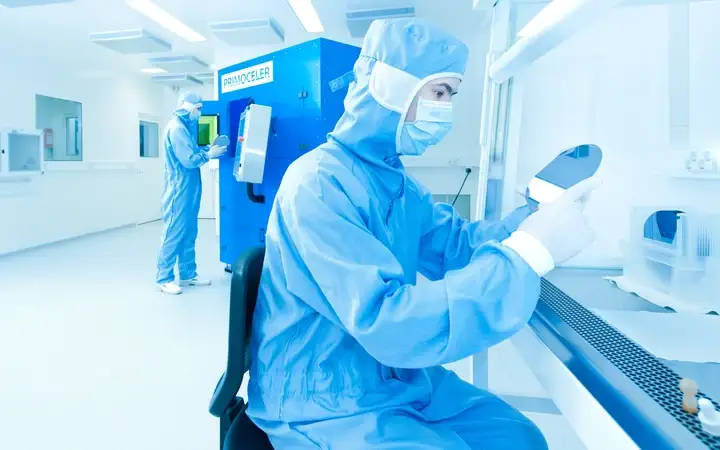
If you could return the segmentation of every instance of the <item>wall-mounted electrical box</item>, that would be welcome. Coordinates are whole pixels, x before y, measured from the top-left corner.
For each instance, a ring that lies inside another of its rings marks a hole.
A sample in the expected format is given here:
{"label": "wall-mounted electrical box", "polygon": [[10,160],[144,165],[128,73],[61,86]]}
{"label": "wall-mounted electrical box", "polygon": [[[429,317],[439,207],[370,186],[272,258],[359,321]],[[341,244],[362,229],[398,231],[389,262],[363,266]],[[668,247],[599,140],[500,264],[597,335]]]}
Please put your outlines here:
{"label": "wall-mounted electrical box", "polygon": [[0,177],[5,177],[21,175],[34,175],[41,174],[44,169],[44,148],[45,144],[44,133],[42,130],[29,130],[5,129],[0,132]]}
{"label": "wall-mounted electrical box", "polygon": [[236,154],[236,160],[235,179],[240,182],[259,184],[263,182],[272,110],[272,107],[255,104],[250,104],[241,116],[239,127],[243,141],[238,140]]}

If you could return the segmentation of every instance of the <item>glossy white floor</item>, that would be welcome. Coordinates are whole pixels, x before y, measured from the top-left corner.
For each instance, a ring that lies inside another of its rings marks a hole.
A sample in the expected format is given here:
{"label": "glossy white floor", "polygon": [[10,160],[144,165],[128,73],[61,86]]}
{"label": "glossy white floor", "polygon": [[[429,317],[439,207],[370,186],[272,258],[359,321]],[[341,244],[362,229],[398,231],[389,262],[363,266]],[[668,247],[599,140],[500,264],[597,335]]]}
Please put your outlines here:
{"label": "glossy white floor", "polygon": [[[0,258],[0,450],[214,450],[218,448],[217,420],[207,413],[208,400],[224,367],[227,331],[228,283],[217,255],[213,221],[201,221],[201,235],[198,242],[198,260],[202,274],[213,279],[213,287],[189,289],[179,297],[164,296],[153,288],[155,255],[159,241],[159,223],[105,233]],[[490,361],[490,388],[496,391],[517,396],[543,397],[545,393],[509,343],[492,350]],[[582,444],[560,414],[527,413],[545,433],[552,449],[582,450]]]}

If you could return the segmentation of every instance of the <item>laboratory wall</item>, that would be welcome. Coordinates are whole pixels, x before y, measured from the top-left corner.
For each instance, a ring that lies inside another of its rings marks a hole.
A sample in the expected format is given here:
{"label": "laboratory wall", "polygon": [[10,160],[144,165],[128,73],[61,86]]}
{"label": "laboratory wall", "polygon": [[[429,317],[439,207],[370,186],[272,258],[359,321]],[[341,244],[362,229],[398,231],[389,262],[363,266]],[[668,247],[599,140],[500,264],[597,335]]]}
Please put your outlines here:
{"label": "laboratory wall", "polygon": [[[717,106],[720,102],[720,84],[716,79],[720,64],[720,31],[716,24],[720,11],[720,0],[684,4],[627,6],[615,9],[538,60],[515,78],[510,113],[511,135],[516,137],[517,146],[508,148],[508,152],[517,152],[518,166],[506,168],[506,180],[515,187],[525,183],[561,150],[579,144],[598,144],[603,150],[604,158],[598,173],[605,183],[593,196],[586,210],[599,239],[594,245],[569,263],[574,266],[619,266],[631,232],[630,217],[632,209],[637,206],[718,212],[719,206],[713,200],[720,192],[720,180],[696,179],[679,176],[684,170],[684,160],[689,150],[719,150],[720,129],[717,125]],[[544,5],[516,5],[516,30],[520,30]],[[506,200],[505,211],[513,206]]]}
{"label": "laboratory wall", "polygon": [[[164,87],[153,84],[144,78],[110,72],[80,73],[72,66],[64,65],[60,54],[55,60],[45,57],[41,50],[6,48],[3,56],[14,63],[4,66],[0,79],[0,94],[6,107],[0,108],[0,127],[35,129],[35,94],[82,102],[83,161],[46,163],[44,175],[0,183],[0,254],[7,253],[135,223],[145,214],[142,210],[149,208],[155,218],[159,217],[157,184],[142,183],[139,177],[162,180],[161,163],[139,164],[139,120],[141,113],[155,118],[164,125],[171,110],[164,97]],[[101,259],[112,255],[96,255]],[[147,167],[141,175],[141,167]]]}

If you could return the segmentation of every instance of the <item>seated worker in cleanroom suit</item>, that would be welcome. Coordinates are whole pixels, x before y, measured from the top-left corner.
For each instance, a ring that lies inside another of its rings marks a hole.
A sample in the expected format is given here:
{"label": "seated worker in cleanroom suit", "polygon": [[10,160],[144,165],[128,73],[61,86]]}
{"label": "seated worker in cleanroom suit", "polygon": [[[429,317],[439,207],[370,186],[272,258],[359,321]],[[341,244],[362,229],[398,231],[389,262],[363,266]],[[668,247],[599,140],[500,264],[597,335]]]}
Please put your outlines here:
{"label": "seated worker in cleanroom suit", "polygon": [[[179,106],[165,130],[164,144],[165,156],[165,181],[162,202],[162,217],[164,224],[161,249],[158,256],[156,281],[159,289],[166,294],[182,294],[182,286],[206,286],[210,284],[209,280],[200,279],[196,271],[195,252],[195,243],[198,233],[198,219],[202,190],[200,167],[212,159],[217,158],[226,152],[226,147],[222,146],[199,147],[197,143],[198,123],[201,114],[202,100],[199,95],[192,93],[183,93],[179,99]],[[176,285],[174,270],[177,263],[180,281]]]}
{"label": "seated worker in cleanroom suit", "polygon": [[452,121],[452,96],[458,90],[469,52],[462,42],[420,19],[374,21],[366,36],[345,101],[345,112],[326,143],[295,161],[284,177],[274,203],[267,231],[265,259],[252,332],[248,415],[266,433],[277,449],[484,449],[547,449],[544,437],[530,420],[495,396],[464,381],[441,365],[478,353],[512,335],[529,321],[540,293],[540,277],[590,244],[593,236],[581,210],[592,185],[585,183],[567,191],[564,196],[533,214],[524,206],[502,221],[466,222],[447,204],[433,204],[430,194],[406,173],[399,155],[419,155],[449,132]]}

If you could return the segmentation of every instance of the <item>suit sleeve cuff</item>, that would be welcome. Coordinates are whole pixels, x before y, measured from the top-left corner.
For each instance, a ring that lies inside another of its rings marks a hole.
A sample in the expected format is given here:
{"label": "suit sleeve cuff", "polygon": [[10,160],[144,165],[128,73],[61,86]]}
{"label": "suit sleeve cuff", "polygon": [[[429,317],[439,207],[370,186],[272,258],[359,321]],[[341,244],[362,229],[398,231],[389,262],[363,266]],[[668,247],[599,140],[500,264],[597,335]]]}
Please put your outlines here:
{"label": "suit sleeve cuff", "polygon": [[515,231],[506,239],[501,243],[514,251],[541,277],[552,271],[555,267],[555,263],[552,256],[546,248],[535,238],[526,232],[520,231]]}

